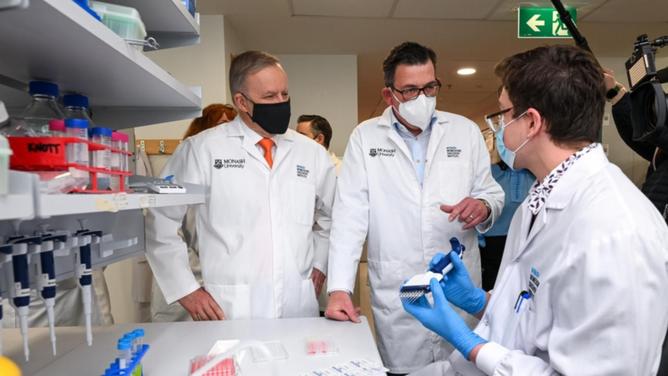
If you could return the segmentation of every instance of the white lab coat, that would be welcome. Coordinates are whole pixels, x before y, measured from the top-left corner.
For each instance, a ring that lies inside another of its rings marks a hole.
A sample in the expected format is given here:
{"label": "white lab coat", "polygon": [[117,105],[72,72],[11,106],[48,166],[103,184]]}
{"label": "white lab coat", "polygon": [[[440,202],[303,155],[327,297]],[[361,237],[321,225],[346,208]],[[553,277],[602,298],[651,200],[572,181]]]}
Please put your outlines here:
{"label": "white lab coat", "polygon": [[[498,278],[484,316],[475,331],[482,337],[491,341],[477,354],[478,369],[456,352],[450,358],[451,364],[444,363],[441,370],[424,370],[415,375],[550,375],[558,373],[568,375],[652,375],[656,373],[661,353],[661,347],[668,323],[668,228],[656,209],[617,167],[608,162],[600,145],[572,165],[556,184],[529,233],[531,214],[525,201],[513,217]],[[520,306],[519,313],[515,313],[514,307],[520,291],[529,289],[531,271],[539,284],[533,297]]]}
{"label": "white lab coat", "polygon": [[[187,139],[180,145],[164,170],[164,175],[174,175],[176,181],[204,185],[207,191],[206,202],[197,208],[196,222],[203,284],[230,319],[318,316],[318,308],[313,285],[310,279],[312,268],[326,270],[332,204],[336,180],[334,168],[324,148],[292,130],[273,138],[276,144],[271,170],[256,144],[260,137],[237,118],[224,127],[215,127]],[[171,303],[201,287],[190,269],[186,244],[177,234],[187,209],[183,206],[148,210],[146,225],[147,258],[167,302]]]}
{"label": "white lab coat", "polygon": [[462,230],[463,225],[460,221],[448,222],[448,215],[440,210],[440,204],[456,204],[468,196],[484,199],[491,205],[492,212],[489,220],[477,227],[482,233],[489,228],[503,206],[504,192],[491,176],[489,157],[483,138],[476,124],[460,115],[437,111],[428,146],[423,186],[419,184],[407,145],[394,128],[392,109],[388,107],[381,116],[361,123],[352,133],[344,157],[343,167],[338,179],[331,238],[328,291],[345,290],[352,292],[363,243],[368,234],[368,263],[372,306],[375,322],[379,350],[385,366],[395,373],[407,373],[435,361],[446,359],[452,348],[436,335],[426,330],[422,325],[403,310],[399,297],[399,288],[403,281],[418,273],[425,271],[431,258],[438,252],[450,251],[449,238],[456,237],[466,245],[464,260],[475,282],[480,285],[480,259],[475,230]]}

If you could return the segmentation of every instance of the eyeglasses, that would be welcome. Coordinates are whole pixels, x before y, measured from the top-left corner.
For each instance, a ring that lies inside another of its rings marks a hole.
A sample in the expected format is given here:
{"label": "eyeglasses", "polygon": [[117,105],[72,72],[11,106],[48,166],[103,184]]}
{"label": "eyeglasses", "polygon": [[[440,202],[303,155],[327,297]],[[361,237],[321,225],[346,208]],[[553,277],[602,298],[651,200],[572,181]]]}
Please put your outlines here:
{"label": "eyeglasses", "polygon": [[496,133],[503,127],[503,118],[504,114],[510,111],[514,107],[510,107],[488,115],[484,116],[485,121],[491,130]]}
{"label": "eyeglasses", "polygon": [[394,87],[395,86],[390,86],[391,89],[401,94],[401,96],[404,101],[408,101],[416,99],[420,94],[421,92],[425,94],[425,96],[432,97],[437,96],[439,92],[442,85],[438,79],[434,81],[429,83],[421,88],[413,87],[400,90]]}

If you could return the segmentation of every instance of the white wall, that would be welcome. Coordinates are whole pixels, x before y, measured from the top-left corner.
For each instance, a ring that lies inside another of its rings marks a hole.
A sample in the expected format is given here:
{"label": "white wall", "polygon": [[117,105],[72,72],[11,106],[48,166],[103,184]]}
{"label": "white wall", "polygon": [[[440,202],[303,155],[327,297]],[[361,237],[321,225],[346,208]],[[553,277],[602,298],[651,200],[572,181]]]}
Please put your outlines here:
{"label": "white wall", "polygon": [[[225,70],[226,78],[229,77],[229,69],[231,64],[231,60],[233,55],[237,55],[245,51],[246,49],[239,38],[236,30],[231,23],[226,21],[224,24],[224,33],[225,55]],[[227,85],[226,93],[228,100],[230,104],[234,105],[233,100],[231,94],[229,90],[229,85]]]}
{"label": "white wall", "polygon": [[358,122],[357,79],[357,57],[353,55],[279,55],[282,64],[288,75],[289,85],[289,91],[291,98],[291,127],[295,128],[298,117],[302,114],[316,114],[325,117],[333,127],[333,136],[330,146],[330,150],[339,156],[343,155],[350,134]]}
{"label": "white wall", "polygon": [[[186,86],[202,86],[202,107],[212,103],[227,103],[227,88],[225,39],[225,22],[222,15],[202,15],[200,19],[200,27],[201,39],[198,45],[156,51],[148,53],[149,57]],[[140,139],[181,139],[190,122],[190,118],[185,120],[135,128],[135,136]]]}

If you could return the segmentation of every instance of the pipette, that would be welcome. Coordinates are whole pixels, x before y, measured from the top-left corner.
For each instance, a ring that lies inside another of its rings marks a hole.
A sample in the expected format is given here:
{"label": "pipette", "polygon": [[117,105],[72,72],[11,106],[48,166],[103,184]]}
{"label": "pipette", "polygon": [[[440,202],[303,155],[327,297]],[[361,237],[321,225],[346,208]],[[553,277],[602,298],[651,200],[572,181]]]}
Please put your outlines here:
{"label": "pipette", "polygon": [[67,240],[67,235],[53,235],[48,233],[42,235],[42,249],[40,255],[40,275],[37,282],[40,293],[46,307],[53,355],[56,356],[55,316],[54,312],[56,289],[54,251],[63,249]]}
{"label": "pipette", "polygon": [[[11,260],[12,251],[13,247],[11,244],[8,244],[0,246],[0,275],[2,275],[3,264]],[[5,289],[5,291],[0,290],[0,355],[2,355],[2,337],[1,333],[3,325],[2,326],[3,316],[3,309],[2,302],[4,295],[8,293]],[[9,287],[9,281],[6,281],[5,286],[7,290]],[[2,281],[0,281],[0,287],[4,286],[3,285]],[[10,274],[7,270],[5,273]]]}
{"label": "pipette", "polygon": [[14,245],[12,255],[13,288],[10,288],[11,302],[15,309],[19,320],[20,329],[23,339],[24,354],[27,362],[29,361],[28,330],[28,319],[30,299],[28,253],[39,252],[41,241],[41,237],[27,237],[19,236],[8,239]]}
{"label": "pipette", "polygon": [[82,236],[87,237],[79,240],[79,250],[77,253],[77,259],[75,265],[80,286],[82,290],[82,296],[85,319],[87,345],[92,346],[92,327],[91,323],[92,307],[92,297],[91,293],[92,277],[92,257],[91,244],[98,244],[102,236],[102,231],[92,231],[84,229],[76,232],[76,236]]}

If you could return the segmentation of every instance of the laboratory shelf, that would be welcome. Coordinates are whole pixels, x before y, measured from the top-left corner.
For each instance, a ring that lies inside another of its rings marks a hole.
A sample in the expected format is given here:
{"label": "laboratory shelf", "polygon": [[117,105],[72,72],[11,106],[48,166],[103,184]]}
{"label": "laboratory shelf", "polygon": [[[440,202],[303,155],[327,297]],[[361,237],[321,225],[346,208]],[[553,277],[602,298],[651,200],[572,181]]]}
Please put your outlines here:
{"label": "laboratory shelf", "polygon": [[204,202],[203,188],[196,186],[186,185],[189,193],[181,194],[156,194],[134,193],[88,194],[59,194],[47,195],[43,194],[38,196],[36,215],[43,218],[58,216],[80,214],[107,212],[114,212],[137,209],[200,204]]}
{"label": "laboratory shelf", "polygon": [[5,195],[0,195],[0,220],[29,219],[35,217],[35,209],[33,197],[34,196],[33,189],[37,181],[37,175],[15,171],[10,171],[9,176],[9,192]]}
{"label": "laboratory shelf", "polygon": [[205,199],[204,188],[196,185],[184,184],[188,193],[160,194],[135,193],[83,194],[44,194],[38,193],[38,177],[34,174],[16,171],[10,171],[10,187],[9,194],[0,196],[0,221],[9,220],[29,220],[35,218],[45,218],[69,215],[103,213],[113,213],[128,210],[184,205],[194,205],[203,203]]}
{"label": "laboratory shelf", "polygon": [[[198,88],[190,88],[181,83],[142,53],[131,46],[100,22],[93,18],[72,1],[58,0],[32,0],[28,9],[17,9],[0,12],[0,50],[3,54],[0,63],[0,96],[12,114],[26,106],[30,99],[25,89],[28,82],[34,79],[50,80],[58,84],[62,92],[78,92],[89,96],[95,121],[108,127],[119,129],[189,118],[200,114],[201,94]],[[135,0],[134,4],[159,2]],[[166,3],[176,3],[178,0],[170,0]],[[170,4],[174,7],[181,4]]]}
{"label": "laboratory shelf", "polygon": [[132,7],[138,10],[145,25],[149,36],[155,38],[160,45],[160,49],[191,45],[199,42],[200,34],[200,26],[198,20],[189,13],[180,0],[106,0],[107,2]]}

